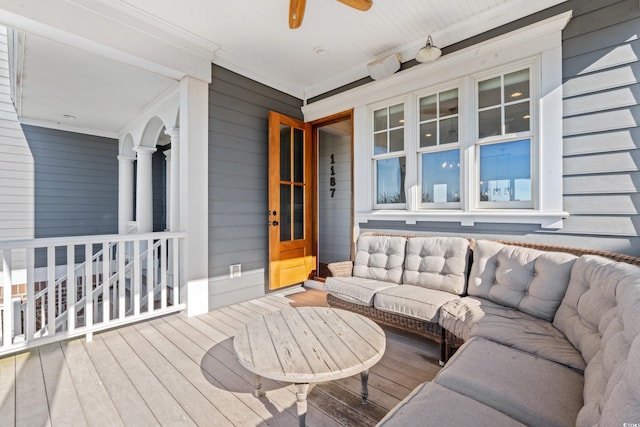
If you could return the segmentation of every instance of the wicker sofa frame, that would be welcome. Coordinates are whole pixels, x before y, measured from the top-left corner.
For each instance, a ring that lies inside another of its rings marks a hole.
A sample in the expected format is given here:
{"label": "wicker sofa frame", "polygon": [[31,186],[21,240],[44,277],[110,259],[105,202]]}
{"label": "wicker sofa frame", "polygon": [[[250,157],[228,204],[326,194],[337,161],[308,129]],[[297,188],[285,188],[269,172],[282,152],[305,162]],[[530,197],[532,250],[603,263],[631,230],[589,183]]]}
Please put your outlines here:
{"label": "wicker sofa frame", "polygon": [[[366,306],[342,300],[328,293],[327,298],[327,304],[332,307],[352,311],[365,316],[380,324],[401,329],[429,339],[440,344],[441,359],[439,363],[443,364],[462,345],[464,341],[443,328],[439,324],[395,313],[379,310],[372,306]],[[501,240],[493,240],[500,243],[534,249],[542,251],[563,252],[573,254],[577,256],[587,255],[597,255],[620,262],[624,262],[635,265],[640,265],[640,257],[604,251],[528,242],[520,242]],[[329,264],[328,268],[333,277],[347,277],[352,275],[353,261],[343,261]],[[392,236],[409,238],[414,237],[429,237],[429,235],[364,232],[362,236]],[[474,239],[469,239],[471,247],[469,265],[473,262]]]}

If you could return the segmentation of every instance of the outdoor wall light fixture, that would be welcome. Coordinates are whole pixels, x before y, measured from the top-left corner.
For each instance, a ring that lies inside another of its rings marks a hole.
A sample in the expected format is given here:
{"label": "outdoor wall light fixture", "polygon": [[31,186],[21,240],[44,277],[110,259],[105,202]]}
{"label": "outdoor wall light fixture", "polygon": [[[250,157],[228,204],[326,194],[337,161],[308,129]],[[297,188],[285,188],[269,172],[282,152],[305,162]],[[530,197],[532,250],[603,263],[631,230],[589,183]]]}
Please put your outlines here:
{"label": "outdoor wall light fixture", "polygon": [[440,57],[442,53],[438,47],[434,46],[431,36],[429,35],[425,46],[423,47],[417,52],[415,57],[416,61],[421,63],[430,62],[434,61]]}

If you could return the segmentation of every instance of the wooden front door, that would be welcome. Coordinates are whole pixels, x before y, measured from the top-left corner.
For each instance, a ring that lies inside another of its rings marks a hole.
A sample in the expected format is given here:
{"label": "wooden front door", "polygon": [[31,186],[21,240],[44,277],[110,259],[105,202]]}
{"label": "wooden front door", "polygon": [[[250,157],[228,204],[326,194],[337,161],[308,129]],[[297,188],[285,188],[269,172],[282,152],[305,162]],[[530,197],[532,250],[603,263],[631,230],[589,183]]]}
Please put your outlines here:
{"label": "wooden front door", "polygon": [[308,279],[315,267],[313,224],[313,158],[311,125],[298,120],[270,111],[269,118],[269,254],[270,258],[269,289],[272,290],[302,282]]}

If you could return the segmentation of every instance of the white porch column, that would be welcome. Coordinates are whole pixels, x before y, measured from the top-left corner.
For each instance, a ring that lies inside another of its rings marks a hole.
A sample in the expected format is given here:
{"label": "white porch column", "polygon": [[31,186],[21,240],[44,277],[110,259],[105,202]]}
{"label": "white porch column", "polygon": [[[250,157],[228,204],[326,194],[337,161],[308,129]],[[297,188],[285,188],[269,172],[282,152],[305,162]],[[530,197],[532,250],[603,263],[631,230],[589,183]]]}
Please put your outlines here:
{"label": "white porch column", "polygon": [[138,233],[148,233],[153,231],[153,203],[152,180],[152,155],[156,150],[156,148],[141,146],[132,148],[137,154],[136,201],[136,221]]}
{"label": "white porch column", "polygon": [[167,223],[169,231],[180,231],[180,223],[179,219],[180,207],[180,189],[179,185],[180,179],[179,173],[180,169],[180,127],[174,127],[165,130],[165,134],[171,137],[171,150],[167,150],[165,154],[167,157],[168,166],[167,171],[168,193],[168,201],[167,210],[168,218]]}
{"label": "white porch column", "polygon": [[171,188],[170,188],[172,180],[171,179],[171,164],[172,158],[171,153],[171,149],[163,151],[165,158],[165,175],[166,179],[165,198],[166,202],[165,211],[166,209],[165,231],[170,230],[170,221],[171,215],[170,208],[172,204],[171,197]]}
{"label": "white porch column", "polygon": [[183,267],[180,275],[181,283],[188,285],[182,287],[181,301],[187,304],[187,315],[191,316],[206,313],[208,309],[209,287],[208,278],[208,93],[209,87],[206,81],[187,76],[180,81],[180,118],[179,122],[180,142],[176,150],[172,145],[173,157],[179,151],[179,217],[181,229],[187,235],[181,251],[181,263]]}
{"label": "white porch column", "polygon": [[134,171],[133,163],[136,157],[121,155],[118,156],[119,166],[118,173],[119,177],[118,182],[118,230],[119,234],[126,234],[127,230],[127,226],[129,222],[133,221],[133,195],[134,183],[133,179]]}

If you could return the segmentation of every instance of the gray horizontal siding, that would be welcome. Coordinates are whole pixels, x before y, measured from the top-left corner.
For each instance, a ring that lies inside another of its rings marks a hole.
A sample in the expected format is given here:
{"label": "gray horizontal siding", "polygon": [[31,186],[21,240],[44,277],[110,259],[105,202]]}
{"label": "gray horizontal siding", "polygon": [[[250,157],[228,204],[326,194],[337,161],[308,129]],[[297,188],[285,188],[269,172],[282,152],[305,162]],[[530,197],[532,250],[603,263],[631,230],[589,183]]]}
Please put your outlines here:
{"label": "gray horizontal siding", "polygon": [[34,160],[34,183],[35,199],[34,214],[35,237],[54,237],[84,235],[117,234],[118,146],[117,140],[32,126],[23,126],[30,150]]}
{"label": "gray horizontal siding", "polygon": [[[298,118],[302,117],[300,100],[214,65],[212,82],[210,86],[209,119],[209,308],[265,294],[265,273],[268,269],[268,234],[267,221],[268,199],[268,111],[272,110]],[[243,275],[239,278],[229,279],[229,264],[242,264]]]}

